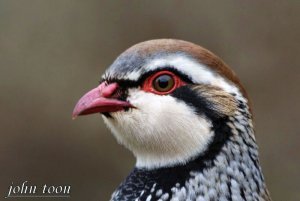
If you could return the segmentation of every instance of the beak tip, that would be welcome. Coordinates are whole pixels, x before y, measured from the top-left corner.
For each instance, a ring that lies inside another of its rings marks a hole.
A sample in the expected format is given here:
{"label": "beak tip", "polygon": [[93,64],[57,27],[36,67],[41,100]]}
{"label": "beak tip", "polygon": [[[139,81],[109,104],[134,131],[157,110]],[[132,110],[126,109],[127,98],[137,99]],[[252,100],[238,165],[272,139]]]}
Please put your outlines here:
{"label": "beak tip", "polygon": [[72,115],[72,120],[74,120],[80,115],[76,112],[73,112]]}

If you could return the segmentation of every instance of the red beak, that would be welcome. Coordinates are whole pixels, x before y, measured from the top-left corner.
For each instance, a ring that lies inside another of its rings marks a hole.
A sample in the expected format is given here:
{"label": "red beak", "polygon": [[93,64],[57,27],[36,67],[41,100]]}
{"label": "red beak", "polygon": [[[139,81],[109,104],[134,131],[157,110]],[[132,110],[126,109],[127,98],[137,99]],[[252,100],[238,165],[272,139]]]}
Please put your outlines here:
{"label": "red beak", "polygon": [[118,88],[118,84],[116,83],[107,84],[103,82],[97,87],[88,92],[82,97],[80,99],[77,103],[73,111],[72,117],[75,118],[80,115],[86,115],[96,113],[114,112],[122,110],[126,107],[133,107],[129,102],[123,101],[111,97],[114,95]]}

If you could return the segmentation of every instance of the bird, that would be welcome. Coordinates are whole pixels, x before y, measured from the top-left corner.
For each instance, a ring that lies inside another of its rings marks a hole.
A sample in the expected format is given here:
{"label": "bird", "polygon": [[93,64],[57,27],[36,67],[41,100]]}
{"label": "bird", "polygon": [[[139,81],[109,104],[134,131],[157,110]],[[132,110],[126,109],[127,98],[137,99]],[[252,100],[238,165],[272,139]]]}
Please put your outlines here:
{"label": "bird", "polygon": [[73,118],[79,116],[100,113],[104,122],[111,131],[119,143],[131,151],[136,158],[136,162],[131,172],[112,194],[111,201],[212,201],[271,201],[259,160],[258,149],[254,133],[252,108],[248,94],[234,71],[220,58],[208,50],[191,42],[175,39],[153,39],[136,44],[123,52],[116,59],[105,71],[98,86],[82,96],[77,103],[73,111]]}

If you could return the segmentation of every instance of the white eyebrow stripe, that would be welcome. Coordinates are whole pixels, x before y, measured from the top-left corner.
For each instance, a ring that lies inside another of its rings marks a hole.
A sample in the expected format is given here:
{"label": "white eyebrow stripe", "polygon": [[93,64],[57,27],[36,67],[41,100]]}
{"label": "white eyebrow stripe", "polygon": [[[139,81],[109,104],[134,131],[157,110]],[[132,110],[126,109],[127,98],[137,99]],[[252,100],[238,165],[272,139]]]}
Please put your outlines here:
{"label": "white eyebrow stripe", "polygon": [[142,69],[144,69],[143,71],[141,70],[130,72],[122,76],[123,78],[131,80],[136,81],[138,80],[142,72],[147,72],[155,70],[159,68],[167,66],[175,69],[185,74],[195,83],[209,84],[215,86],[219,87],[227,92],[236,94],[241,95],[239,89],[232,83],[228,81],[222,77],[205,65],[200,63],[189,57],[179,54],[181,55],[171,55],[158,58],[151,60],[147,63],[145,65]]}

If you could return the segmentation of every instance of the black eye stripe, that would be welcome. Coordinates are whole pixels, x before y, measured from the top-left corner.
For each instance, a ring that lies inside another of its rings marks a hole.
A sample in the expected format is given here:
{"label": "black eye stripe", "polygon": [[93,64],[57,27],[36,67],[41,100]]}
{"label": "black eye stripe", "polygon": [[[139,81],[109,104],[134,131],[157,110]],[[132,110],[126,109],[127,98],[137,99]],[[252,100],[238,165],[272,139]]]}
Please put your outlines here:
{"label": "black eye stripe", "polygon": [[187,75],[177,70],[176,68],[172,67],[161,67],[163,68],[158,68],[154,70],[150,71],[147,72],[143,74],[139,80],[139,82],[143,82],[146,78],[153,74],[154,74],[160,71],[169,71],[173,73],[182,79],[184,82],[192,84],[193,83],[190,77]]}
{"label": "black eye stripe", "polygon": [[213,121],[219,119],[219,115],[213,110],[211,108],[211,103],[191,89],[191,87],[189,86],[184,86],[175,90],[171,95],[172,96],[178,99],[183,101],[187,104],[193,107],[195,110],[199,115],[203,115],[203,114]]}
{"label": "black eye stripe", "polygon": [[132,88],[138,87],[142,85],[146,78],[150,76],[151,75],[163,70],[169,71],[173,73],[182,79],[182,81],[183,81],[189,84],[193,84],[193,83],[190,77],[187,75],[177,70],[176,68],[172,67],[162,67],[154,70],[143,73],[137,81],[126,79],[119,79],[110,77],[102,79],[100,82],[107,81],[105,82],[110,83],[117,82],[121,87]]}

